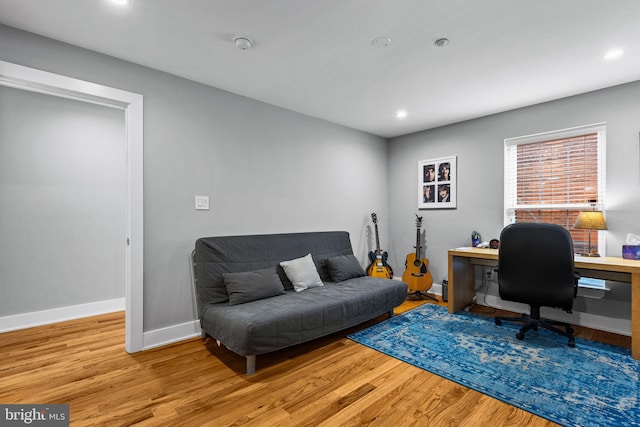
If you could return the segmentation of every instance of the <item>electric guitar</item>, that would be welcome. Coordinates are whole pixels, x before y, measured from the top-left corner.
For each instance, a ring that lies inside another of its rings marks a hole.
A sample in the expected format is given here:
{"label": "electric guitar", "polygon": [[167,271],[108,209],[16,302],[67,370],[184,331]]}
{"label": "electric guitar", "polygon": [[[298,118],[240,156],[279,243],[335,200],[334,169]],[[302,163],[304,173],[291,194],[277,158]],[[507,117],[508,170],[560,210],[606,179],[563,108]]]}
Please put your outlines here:
{"label": "electric guitar", "polygon": [[429,259],[422,258],[420,242],[422,219],[423,218],[416,215],[416,228],[417,226],[415,253],[411,253],[407,255],[405,264],[406,268],[401,279],[406,283],[407,283],[410,290],[419,292],[429,290],[433,283],[433,279],[428,270]]}
{"label": "electric guitar", "polygon": [[388,254],[386,251],[382,252],[380,248],[377,221],[377,215],[373,212],[371,215],[375,228],[376,248],[375,252],[373,251],[369,252],[369,258],[371,262],[367,269],[367,275],[374,277],[391,279],[393,277],[393,273],[392,269],[387,262]]}

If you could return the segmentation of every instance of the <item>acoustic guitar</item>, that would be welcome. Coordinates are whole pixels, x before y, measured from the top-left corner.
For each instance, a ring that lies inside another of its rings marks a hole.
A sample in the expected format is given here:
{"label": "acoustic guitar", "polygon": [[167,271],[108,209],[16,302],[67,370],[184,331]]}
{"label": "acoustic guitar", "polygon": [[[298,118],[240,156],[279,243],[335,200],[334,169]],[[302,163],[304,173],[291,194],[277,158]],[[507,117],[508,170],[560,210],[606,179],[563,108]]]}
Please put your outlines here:
{"label": "acoustic guitar", "polygon": [[429,260],[425,258],[422,258],[422,252],[420,242],[422,219],[423,218],[416,215],[416,225],[417,229],[416,236],[416,251],[407,255],[405,264],[406,268],[401,279],[408,284],[408,289],[420,295],[424,295],[430,298],[434,298],[426,294],[422,294],[421,291],[425,291],[431,288],[433,283],[433,279],[428,269]]}
{"label": "acoustic guitar", "polygon": [[386,251],[382,252],[380,248],[377,220],[377,215],[373,212],[371,215],[375,228],[376,250],[369,252],[369,258],[371,262],[367,269],[367,275],[370,276],[380,278],[386,278],[391,279],[393,276],[393,270],[387,262],[388,254]]}

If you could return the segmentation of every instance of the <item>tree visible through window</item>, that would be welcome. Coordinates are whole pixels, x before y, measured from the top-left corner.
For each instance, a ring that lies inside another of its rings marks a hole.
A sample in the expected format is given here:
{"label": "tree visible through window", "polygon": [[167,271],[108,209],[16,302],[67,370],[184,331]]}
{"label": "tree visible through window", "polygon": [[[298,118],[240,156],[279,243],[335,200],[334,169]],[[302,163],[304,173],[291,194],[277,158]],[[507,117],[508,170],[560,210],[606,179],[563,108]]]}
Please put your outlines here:
{"label": "tree visible through window", "polygon": [[[522,222],[540,222],[558,224],[568,229],[574,241],[574,248],[577,253],[587,251],[588,243],[588,230],[578,230],[573,228],[578,214],[581,210],[593,209],[589,201],[595,200],[596,205],[602,207],[604,203],[604,149],[605,129],[603,125],[596,125],[525,137],[505,140],[505,223]],[[599,232],[592,231],[591,236],[592,245],[597,248],[600,243]]]}

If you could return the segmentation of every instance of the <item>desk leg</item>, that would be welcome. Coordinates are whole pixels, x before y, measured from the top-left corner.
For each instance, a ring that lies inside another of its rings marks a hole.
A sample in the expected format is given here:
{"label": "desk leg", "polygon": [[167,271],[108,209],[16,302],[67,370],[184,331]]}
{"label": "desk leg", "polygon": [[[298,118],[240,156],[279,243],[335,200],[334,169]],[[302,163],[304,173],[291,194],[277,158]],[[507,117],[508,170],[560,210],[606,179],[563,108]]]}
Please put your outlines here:
{"label": "desk leg", "polygon": [[632,288],[631,297],[632,306],[631,321],[631,347],[632,357],[637,360],[640,359],[640,273],[634,272],[632,276],[631,284]]}
{"label": "desk leg", "polygon": [[472,300],[474,296],[474,265],[470,263],[469,258],[449,255],[448,260],[448,310],[450,314],[464,309]]}

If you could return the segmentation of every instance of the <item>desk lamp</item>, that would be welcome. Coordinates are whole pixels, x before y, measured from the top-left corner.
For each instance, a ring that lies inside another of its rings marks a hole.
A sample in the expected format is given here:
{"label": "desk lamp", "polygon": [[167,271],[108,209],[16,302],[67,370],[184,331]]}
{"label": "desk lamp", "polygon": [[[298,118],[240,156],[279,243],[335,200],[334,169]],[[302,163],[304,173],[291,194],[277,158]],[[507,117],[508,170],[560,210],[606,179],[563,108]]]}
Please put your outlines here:
{"label": "desk lamp", "polygon": [[591,230],[606,230],[607,228],[606,222],[602,211],[593,210],[591,211],[581,211],[578,216],[574,228],[577,229],[588,229],[588,253],[582,253],[579,255],[586,256],[597,257],[601,256],[596,251],[592,249],[591,238]]}

